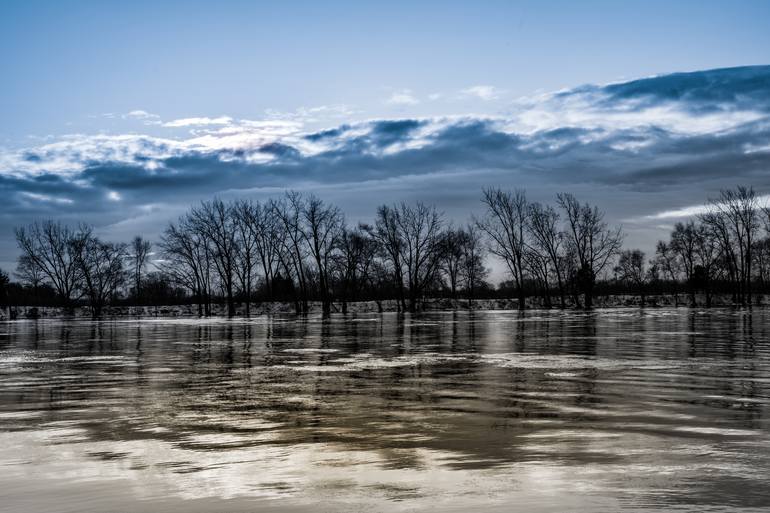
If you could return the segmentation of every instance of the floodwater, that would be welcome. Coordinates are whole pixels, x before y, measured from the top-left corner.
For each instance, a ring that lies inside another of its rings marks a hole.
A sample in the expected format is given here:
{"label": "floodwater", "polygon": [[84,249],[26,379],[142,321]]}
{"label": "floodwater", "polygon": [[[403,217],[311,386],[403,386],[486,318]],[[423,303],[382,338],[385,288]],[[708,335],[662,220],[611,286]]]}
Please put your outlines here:
{"label": "floodwater", "polygon": [[409,317],[392,314],[298,318],[286,316],[228,320],[19,321],[0,324],[0,510],[24,512],[225,512],[556,511],[768,511],[770,500],[770,311],[650,309],[580,312],[443,312]]}

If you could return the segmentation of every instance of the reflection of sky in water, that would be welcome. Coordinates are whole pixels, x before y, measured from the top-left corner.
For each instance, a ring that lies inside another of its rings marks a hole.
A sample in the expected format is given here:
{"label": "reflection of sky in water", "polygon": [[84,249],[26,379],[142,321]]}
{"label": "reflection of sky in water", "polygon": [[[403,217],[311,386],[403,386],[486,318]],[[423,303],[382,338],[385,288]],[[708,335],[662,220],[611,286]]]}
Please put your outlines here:
{"label": "reflection of sky in water", "polygon": [[712,506],[742,510],[770,505],[764,481],[770,469],[768,409],[770,402],[770,353],[767,346],[767,312],[630,310],[597,313],[529,312],[430,313],[413,319],[393,315],[297,319],[133,321],[17,322],[0,325],[0,509],[34,511],[171,510],[303,510],[321,499],[330,511],[495,508],[531,511],[662,509],[678,506],[693,512]]}

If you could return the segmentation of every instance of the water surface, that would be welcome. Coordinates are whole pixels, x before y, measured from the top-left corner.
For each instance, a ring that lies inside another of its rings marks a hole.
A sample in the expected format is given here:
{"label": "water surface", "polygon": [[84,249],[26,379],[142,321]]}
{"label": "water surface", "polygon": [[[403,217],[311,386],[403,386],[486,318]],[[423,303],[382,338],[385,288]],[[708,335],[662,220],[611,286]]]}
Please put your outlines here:
{"label": "water surface", "polygon": [[770,507],[770,350],[770,311],[658,309],[575,312],[450,312],[408,316],[393,314],[299,318],[283,317],[225,320],[18,321],[0,324],[0,510],[33,512],[214,511],[663,511],[760,511]]}

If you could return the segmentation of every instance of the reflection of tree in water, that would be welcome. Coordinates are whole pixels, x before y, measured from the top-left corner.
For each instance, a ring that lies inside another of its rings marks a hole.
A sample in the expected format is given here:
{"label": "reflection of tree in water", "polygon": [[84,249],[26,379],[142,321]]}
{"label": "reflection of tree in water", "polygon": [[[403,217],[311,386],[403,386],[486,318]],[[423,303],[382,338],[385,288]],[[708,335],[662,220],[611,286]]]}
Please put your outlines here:
{"label": "reflection of tree in water", "polygon": [[[653,314],[530,312],[520,313],[453,312],[412,315],[333,316],[329,319],[280,317],[252,322],[108,323],[37,324],[18,328],[3,347],[32,347],[51,361],[22,368],[25,375],[38,379],[40,384],[2,393],[3,408],[11,403],[46,410],[42,418],[21,422],[21,429],[35,429],[40,422],[73,421],[88,441],[158,440],[188,451],[234,451],[249,447],[324,444],[343,451],[373,451],[384,468],[423,468],[425,450],[439,455],[450,468],[487,468],[521,462],[544,461],[563,464],[622,463],[634,458],[623,451],[624,440],[644,435],[668,443],[710,443],[725,437],[696,432],[677,432],[674,428],[691,425],[762,429],[767,403],[746,401],[736,406],[736,398],[768,399],[768,386],[760,379],[767,374],[766,313],[657,316]],[[619,433],[621,439],[583,437],[582,434]],[[632,364],[662,360],[650,369]],[[716,361],[720,366],[701,369],[697,366]]]}

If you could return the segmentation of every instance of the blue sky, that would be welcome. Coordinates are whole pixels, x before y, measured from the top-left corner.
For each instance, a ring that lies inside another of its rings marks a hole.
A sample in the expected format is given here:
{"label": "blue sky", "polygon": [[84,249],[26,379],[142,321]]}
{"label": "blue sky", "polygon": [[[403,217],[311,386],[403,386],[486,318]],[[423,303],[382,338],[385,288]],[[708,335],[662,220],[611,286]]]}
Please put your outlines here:
{"label": "blue sky", "polygon": [[415,95],[445,94],[479,85],[492,85],[515,97],[587,83],[601,83],[661,73],[767,63],[770,46],[770,3],[764,1],[526,2],[198,2],[4,1],[0,5],[0,61],[4,70],[0,88],[0,141],[15,145],[26,135],[62,134],[77,129],[108,130],[112,126],[92,121],[88,116],[141,109],[169,118],[228,115],[248,118],[263,117],[266,110],[289,111],[303,106],[351,104],[373,117],[399,114],[428,115],[491,110],[490,106],[464,102],[403,106],[383,104],[383,98],[408,88]]}
{"label": "blue sky", "polygon": [[12,226],[42,217],[88,221],[115,238],[142,232],[151,237],[192,202],[214,195],[263,197],[287,188],[310,189],[343,206],[352,219],[367,218],[377,202],[420,199],[437,203],[450,219],[461,220],[477,208],[482,186],[526,187],[533,199],[546,200],[564,189],[600,205],[625,226],[629,243],[649,250],[675,219],[720,189],[740,181],[768,193],[770,70],[770,2],[279,2],[5,2],[0,3],[0,190],[6,200],[0,206],[0,267],[10,268],[15,255]]}

